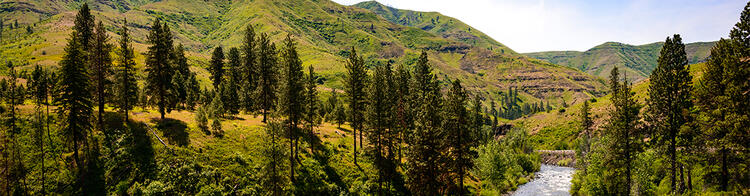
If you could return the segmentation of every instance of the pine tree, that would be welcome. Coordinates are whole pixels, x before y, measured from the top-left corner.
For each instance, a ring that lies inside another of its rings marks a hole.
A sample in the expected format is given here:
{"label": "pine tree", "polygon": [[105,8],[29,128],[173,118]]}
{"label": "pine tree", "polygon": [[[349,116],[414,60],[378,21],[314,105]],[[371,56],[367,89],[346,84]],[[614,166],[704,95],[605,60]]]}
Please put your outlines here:
{"label": "pine tree", "polygon": [[[353,146],[354,163],[357,164],[357,148],[356,144],[357,138],[357,131],[362,131],[364,119],[362,118],[365,105],[365,87],[367,83],[367,73],[363,58],[357,55],[356,51],[353,47],[346,64],[347,74],[345,77],[345,91],[347,95],[349,103],[349,113],[348,117],[352,127],[354,143]],[[360,139],[360,146],[361,144],[361,138]]]}
{"label": "pine tree", "polygon": [[441,173],[445,163],[443,143],[444,135],[441,130],[442,124],[442,111],[443,103],[438,81],[432,73],[432,69],[428,62],[427,55],[424,50],[417,61],[415,69],[413,86],[415,98],[415,104],[416,110],[414,131],[407,141],[408,145],[410,149],[407,154],[408,158],[408,168],[407,172],[408,186],[412,193],[419,195],[440,195],[446,186],[444,179],[438,179]]}
{"label": "pine tree", "polygon": [[232,47],[229,52],[228,58],[229,62],[227,65],[229,66],[229,72],[227,81],[226,86],[228,94],[224,96],[225,100],[226,108],[228,113],[234,115],[238,114],[240,109],[241,104],[238,95],[240,88],[239,84],[242,80],[242,74],[241,70],[242,62],[240,55],[240,51],[236,48]]}
{"label": "pine tree", "polygon": [[270,43],[270,39],[267,34],[263,33],[259,37],[258,44],[258,65],[259,69],[258,80],[258,86],[256,90],[257,91],[255,100],[258,100],[259,107],[262,111],[263,118],[262,122],[265,123],[267,118],[268,111],[275,109],[277,99],[276,90],[278,81],[276,69],[277,65],[277,59],[276,57],[277,53],[275,45],[276,44]]}
{"label": "pine tree", "polygon": [[[22,158],[21,147],[17,138],[21,136],[22,128],[18,125],[20,124],[18,105],[22,104],[24,100],[23,91],[23,86],[18,84],[18,74],[15,69],[15,67],[11,62],[7,62],[7,67],[9,68],[10,76],[9,85],[5,96],[8,107],[10,108],[4,119],[5,130],[6,130],[4,151],[7,150],[4,155],[6,160],[4,173],[7,174],[6,178],[8,182],[14,182],[13,185],[6,185],[6,189],[13,189],[14,194],[19,194],[27,192],[26,176],[27,174],[24,162]],[[7,160],[9,156],[11,160]]]}
{"label": "pine tree", "polygon": [[341,128],[341,124],[345,124],[347,120],[345,105],[344,107],[343,104],[338,104],[334,109],[334,113],[333,111],[334,117],[334,119],[336,123],[338,128]]}
{"label": "pine tree", "polygon": [[4,19],[0,18],[0,42],[1,44],[3,40],[4,24]]}
{"label": "pine tree", "polygon": [[647,100],[648,108],[648,114],[647,119],[653,127],[652,137],[657,145],[667,145],[668,153],[671,166],[671,186],[672,192],[677,193],[676,177],[677,165],[677,142],[680,129],[688,123],[690,117],[688,115],[692,105],[691,96],[690,94],[692,90],[691,85],[692,78],[689,73],[687,65],[687,56],[680,35],[676,34],[673,38],[667,38],[660,53],[657,66],[650,77],[649,96]]}
{"label": "pine tree", "polygon": [[89,76],[85,66],[86,64],[86,57],[81,43],[75,40],[80,40],[78,33],[74,32],[65,48],[65,53],[60,63],[59,93],[56,97],[57,112],[61,120],[61,131],[70,142],[72,147],[74,164],[78,173],[76,186],[76,192],[81,191],[83,178],[83,173],[85,166],[79,153],[79,150],[83,144],[87,146],[87,139],[90,133],[92,127],[91,123],[92,105],[90,98],[90,85]]}
{"label": "pine tree", "polygon": [[192,109],[200,102],[201,90],[199,82],[197,81],[196,74],[191,72],[190,76],[189,77],[186,82],[186,87],[187,93],[186,104],[188,108],[188,109]]}
{"label": "pine tree", "polygon": [[146,68],[147,76],[146,85],[148,92],[152,97],[151,99],[156,99],[156,103],[158,107],[161,119],[163,120],[166,112],[171,111],[172,106],[170,106],[169,101],[173,95],[171,90],[172,89],[172,77],[174,74],[170,60],[170,56],[172,53],[173,45],[172,34],[170,29],[166,23],[162,23],[158,18],[154,23],[148,36],[148,41],[151,45],[148,49],[146,64]]}
{"label": "pine tree", "polygon": [[184,48],[182,44],[180,44],[173,49],[174,54],[171,56],[174,68],[174,74],[172,77],[172,91],[174,95],[170,97],[170,101],[169,105],[178,107],[184,109],[187,104],[189,98],[190,84],[190,79],[194,74],[189,69],[189,65],[186,58]]}
{"label": "pine tree", "polygon": [[290,144],[290,179],[293,183],[294,181],[295,160],[299,151],[298,146],[299,127],[303,117],[304,109],[304,83],[303,79],[304,75],[302,69],[302,63],[297,52],[296,46],[296,42],[292,39],[291,35],[287,35],[283,42],[284,47],[281,53],[283,75],[281,99],[281,111],[287,118],[285,123]]}
{"label": "pine tree", "polygon": [[612,179],[609,189],[615,193],[624,193],[628,196],[631,189],[632,164],[634,156],[637,151],[639,138],[638,123],[640,107],[634,98],[634,94],[626,80],[622,83],[619,82],[619,70],[615,67],[612,71],[610,80],[612,92],[612,101],[614,109],[610,114],[609,123],[605,135],[610,138],[607,149],[611,153],[607,155],[605,162],[608,162],[608,167],[613,169],[613,176],[603,176],[603,178]]}
{"label": "pine tree", "polygon": [[385,65],[377,66],[367,89],[368,94],[367,98],[366,119],[368,127],[367,135],[370,142],[366,152],[374,159],[374,165],[378,172],[378,190],[380,194],[384,194],[384,190],[390,190],[390,188],[384,189],[382,185],[383,183],[392,179],[396,173],[396,165],[393,147],[391,139],[394,137],[391,133],[392,127],[391,115],[392,107],[392,102],[388,100],[390,95],[389,90],[393,87],[388,84],[391,77],[392,71],[389,64]]}
{"label": "pine tree", "polygon": [[319,115],[320,105],[319,100],[317,94],[317,77],[315,74],[313,65],[308,67],[308,73],[306,77],[305,90],[305,106],[304,119],[307,131],[308,141],[310,144],[311,151],[314,151],[315,137],[314,131],[314,127],[318,126],[320,116]]}
{"label": "pine tree", "polygon": [[445,108],[445,117],[444,130],[447,135],[447,142],[450,147],[448,148],[451,161],[448,164],[449,171],[458,175],[458,195],[464,195],[464,178],[467,171],[473,168],[473,153],[472,148],[475,147],[475,138],[470,134],[471,132],[469,113],[465,106],[468,98],[466,92],[462,86],[460,80],[456,79],[452,84],[450,92],[448,91]]}
{"label": "pine tree", "polygon": [[[73,29],[77,36],[75,36],[76,40],[75,41],[79,43],[83,50],[85,59],[88,60],[88,52],[91,48],[92,42],[94,42],[94,34],[95,22],[94,18],[89,9],[88,3],[84,3],[79,10],[74,20],[74,25]],[[87,63],[84,65],[88,66],[89,64]]]}
{"label": "pine tree", "polygon": [[45,157],[44,138],[44,123],[48,120],[43,111],[43,106],[47,105],[47,97],[49,96],[48,85],[48,74],[38,65],[36,65],[32,73],[32,77],[29,83],[29,89],[33,91],[32,94],[32,98],[36,104],[35,105],[35,117],[36,121],[34,125],[38,139],[38,145],[39,143],[41,157],[35,161],[41,164],[41,168],[42,187],[41,191],[44,195],[46,183],[45,182],[46,178],[45,175],[46,169],[44,163],[46,156]]}
{"label": "pine tree", "polygon": [[281,134],[283,131],[282,125],[277,122],[270,122],[266,127],[264,143],[262,150],[263,158],[262,156],[261,163],[262,167],[260,172],[261,174],[260,183],[265,191],[270,195],[278,196],[286,194],[285,185],[287,181],[282,169],[285,167],[286,163],[284,158],[286,155],[281,145],[279,145],[281,138]]}
{"label": "pine tree", "polygon": [[581,127],[581,147],[579,151],[581,154],[577,159],[583,169],[584,175],[585,175],[587,163],[586,162],[586,156],[590,151],[590,143],[591,133],[593,125],[593,121],[590,115],[590,107],[588,101],[584,101],[583,105],[581,109],[580,119]]}
{"label": "pine tree", "polygon": [[250,25],[248,25],[245,30],[243,43],[241,48],[242,52],[242,69],[241,67],[242,75],[242,87],[241,92],[243,93],[240,97],[240,101],[242,102],[242,106],[246,112],[254,111],[257,100],[253,100],[253,95],[257,87],[259,74],[258,71],[258,45],[254,28]]}
{"label": "pine tree", "polygon": [[217,90],[224,79],[224,69],[225,59],[223,50],[221,46],[217,46],[213,51],[210,63],[209,71],[211,75],[210,78],[212,82],[214,89]]}
{"label": "pine tree", "polygon": [[116,98],[118,99],[116,105],[118,109],[124,113],[125,117],[125,122],[127,122],[129,117],[128,111],[132,109],[137,104],[138,96],[138,88],[135,76],[135,66],[136,64],[134,60],[134,50],[132,46],[127,26],[127,20],[124,20],[122,28],[120,32],[119,50],[117,50],[117,60],[118,64],[116,89],[117,94]]}
{"label": "pine tree", "polygon": [[394,78],[394,87],[396,103],[393,113],[396,115],[396,119],[394,119],[396,126],[394,133],[397,137],[396,145],[398,145],[398,159],[397,163],[401,163],[403,152],[402,145],[405,141],[406,136],[413,127],[413,112],[411,97],[411,87],[410,87],[412,79],[410,72],[404,65],[397,66],[396,75]]}
{"label": "pine tree", "polygon": [[329,122],[335,122],[335,110],[339,103],[338,92],[335,88],[331,90],[331,96],[327,98],[326,104],[322,109],[326,111],[322,112],[325,116],[325,120]]}
{"label": "pine tree", "polygon": [[471,119],[471,129],[474,136],[482,143],[486,143],[495,136],[482,132],[482,128],[484,124],[484,118],[482,114],[483,110],[483,106],[482,105],[480,96],[477,93],[472,100]]}
{"label": "pine tree", "polygon": [[109,37],[103,23],[100,21],[95,28],[89,57],[91,62],[91,69],[93,84],[93,97],[98,106],[97,117],[97,126],[100,131],[104,131],[104,124],[103,117],[105,105],[109,96],[107,93],[108,88],[111,83],[110,76],[112,72],[112,59],[110,55],[113,46],[109,43]]}
{"label": "pine tree", "polygon": [[[711,50],[711,54],[704,70],[696,92],[696,104],[699,109],[699,120],[700,128],[704,130],[708,146],[717,150],[719,157],[717,157],[720,167],[719,189],[723,191],[730,191],[732,181],[740,181],[742,168],[747,166],[749,142],[750,134],[747,130],[750,125],[750,87],[750,82],[746,79],[750,78],[750,62],[746,61],[750,53],[750,3],[748,3],[742,12],[739,21],[730,32],[730,39],[721,39]],[[747,186],[746,182],[741,184]],[[734,176],[729,173],[736,173]]]}

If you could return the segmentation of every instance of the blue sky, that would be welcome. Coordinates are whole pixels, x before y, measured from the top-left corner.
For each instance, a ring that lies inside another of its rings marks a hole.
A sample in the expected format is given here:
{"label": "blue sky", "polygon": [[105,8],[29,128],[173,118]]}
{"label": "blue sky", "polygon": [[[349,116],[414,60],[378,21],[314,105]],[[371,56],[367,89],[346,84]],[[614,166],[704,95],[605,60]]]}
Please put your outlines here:
{"label": "blue sky", "polygon": [[[395,8],[422,11],[436,11],[449,16],[457,18],[519,52],[529,52],[559,50],[572,50],[583,51],[602,43],[612,41],[638,45],[660,41],[673,34],[680,33],[685,42],[714,41],[727,36],[730,29],[739,20],[739,16],[747,1],[743,0],[377,0],[377,1]],[[341,4],[348,5],[354,4],[363,0],[333,0]]]}

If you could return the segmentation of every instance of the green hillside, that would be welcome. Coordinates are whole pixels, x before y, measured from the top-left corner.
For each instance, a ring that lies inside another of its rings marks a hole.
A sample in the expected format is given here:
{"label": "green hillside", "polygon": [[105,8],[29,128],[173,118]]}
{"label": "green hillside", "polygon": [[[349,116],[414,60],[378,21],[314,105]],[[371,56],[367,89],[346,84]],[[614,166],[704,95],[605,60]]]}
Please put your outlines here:
{"label": "green hillside", "polygon": [[[237,1],[219,0],[198,1],[186,0],[167,0],[163,1],[132,0],[115,2],[101,1],[92,2],[93,13],[112,32],[122,19],[128,18],[137,52],[145,52],[145,38],[148,28],[155,18],[160,18],[171,26],[178,43],[185,45],[194,71],[198,72],[200,80],[206,80],[207,74],[205,70],[211,50],[216,46],[239,47],[243,27],[252,23],[259,31],[269,33],[277,42],[289,32],[298,40],[300,53],[305,66],[313,66],[320,72],[325,87],[341,89],[344,60],[352,46],[361,53],[369,66],[390,61],[398,64],[413,65],[420,51],[425,50],[430,54],[430,61],[441,80],[460,79],[473,91],[486,92],[488,97],[494,98],[511,87],[519,87],[521,100],[529,101],[549,100],[554,106],[564,102],[570,103],[602,94],[604,86],[601,80],[576,70],[519,55],[493,39],[458,20],[432,12],[417,12],[392,9],[373,2],[362,3],[354,6],[344,6],[328,0],[241,0]],[[61,57],[63,46],[73,24],[74,10],[82,3],[74,1],[23,0],[2,2],[0,16],[6,24],[18,21],[20,27],[3,31],[0,57],[22,64],[21,69],[29,70],[32,65],[56,66]],[[135,56],[140,67],[143,63],[143,54]],[[120,38],[116,34],[110,33],[113,39]],[[384,14],[383,10],[391,10],[390,14]]]}
{"label": "green hillside", "polygon": [[[532,133],[532,141],[538,145],[541,149],[574,149],[573,142],[578,136],[580,132],[580,124],[579,120],[581,108],[583,104],[579,103],[563,109],[545,113],[538,113],[525,118],[515,120],[511,122],[516,126],[524,127]],[[595,130],[600,130],[604,127],[612,106],[611,98],[611,94],[591,100],[590,109],[594,124]],[[632,90],[635,94],[636,100],[642,105],[646,105],[646,97],[648,96],[649,80],[645,79],[633,84]],[[706,65],[705,63],[698,63],[689,65],[690,72],[693,77],[693,84],[695,87],[702,76],[702,71]]]}
{"label": "green hillside", "polygon": [[422,12],[398,9],[386,6],[375,1],[368,1],[353,5],[353,6],[367,9],[391,22],[402,25],[421,29],[442,37],[457,40],[464,44],[457,45],[443,46],[440,50],[453,51],[465,50],[471,46],[485,48],[491,50],[495,50],[501,53],[507,53],[516,54],[513,50],[498,42],[487,35],[456,19],[448,16],[443,15],[437,12]]}
{"label": "green hillside", "polygon": [[[565,66],[576,68],[590,74],[601,77],[606,77],[614,66],[621,68],[621,71],[627,72],[628,75],[633,77],[638,81],[647,78],[656,66],[659,54],[664,42],[659,42],[637,46],[613,42],[607,42],[583,52],[573,51],[558,51],[527,53],[524,55],[534,58]],[[691,43],[685,45],[688,56],[689,63],[693,64],[705,61],[709,57],[710,49],[716,42],[697,42]]]}

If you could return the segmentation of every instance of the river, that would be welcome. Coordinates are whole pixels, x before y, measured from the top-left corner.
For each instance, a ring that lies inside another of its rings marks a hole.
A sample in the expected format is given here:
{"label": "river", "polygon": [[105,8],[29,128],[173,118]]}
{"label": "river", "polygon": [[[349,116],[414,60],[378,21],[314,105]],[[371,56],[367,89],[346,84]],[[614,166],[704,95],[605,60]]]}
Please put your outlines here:
{"label": "river", "polygon": [[528,196],[545,195],[549,196],[570,195],[569,190],[570,190],[572,177],[575,170],[574,168],[549,165],[543,164],[532,181],[522,185],[511,195],[516,196]]}

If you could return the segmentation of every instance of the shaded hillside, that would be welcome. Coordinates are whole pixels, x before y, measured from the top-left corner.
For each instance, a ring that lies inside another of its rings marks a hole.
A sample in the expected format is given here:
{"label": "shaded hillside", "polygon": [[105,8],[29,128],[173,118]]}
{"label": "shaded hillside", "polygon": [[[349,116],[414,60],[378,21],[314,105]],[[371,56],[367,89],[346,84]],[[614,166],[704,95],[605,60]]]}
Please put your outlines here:
{"label": "shaded hillside", "polygon": [[[656,66],[659,54],[664,42],[659,42],[637,46],[613,42],[608,42],[590,49],[584,52],[572,51],[558,51],[527,53],[524,55],[557,64],[575,68],[596,76],[602,77],[606,77],[614,66],[618,67],[629,75],[633,77],[638,81],[647,78]],[[698,42],[686,44],[686,50],[690,64],[702,62],[708,58],[711,48],[716,42]]]}
{"label": "shaded hillside", "polygon": [[[176,37],[175,43],[185,44],[194,71],[198,73],[199,79],[205,82],[208,75],[205,69],[211,50],[217,46],[230,47],[240,47],[242,31],[246,25],[252,24],[261,32],[269,33],[273,39],[278,41],[288,33],[293,35],[299,43],[300,54],[305,66],[316,66],[326,87],[340,89],[344,68],[344,60],[352,46],[361,53],[370,67],[390,61],[409,66],[414,64],[420,51],[425,50],[430,54],[430,61],[441,80],[462,79],[470,90],[481,90],[493,99],[511,87],[520,87],[522,100],[537,102],[542,99],[549,99],[554,106],[564,101],[568,103],[601,94],[604,90],[603,82],[597,78],[572,69],[519,55],[495,40],[455,19],[432,12],[427,13],[398,10],[396,14],[383,14],[383,10],[396,10],[372,2],[349,6],[344,6],[328,0],[210,0],[204,1],[182,0],[127,0],[114,2],[106,1],[94,1],[91,6],[97,19],[103,21],[113,39],[120,38],[114,32],[124,18],[128,19],[136,51],[142,53],[146,50],[145,38],[149,27],[155,18],[160,18],[170,26]],[[33,65],[57,66],[67,37],[73,24],[74,12],[82,3],[76,1],[56,0],[20,0],[3,2],[0,14],[6,24],[17,19],[20,27],[3,31],[0,55],[21,65],[21,69],[28,69]],[[143,55],[137,54],[138,67],[143,66]]]}

